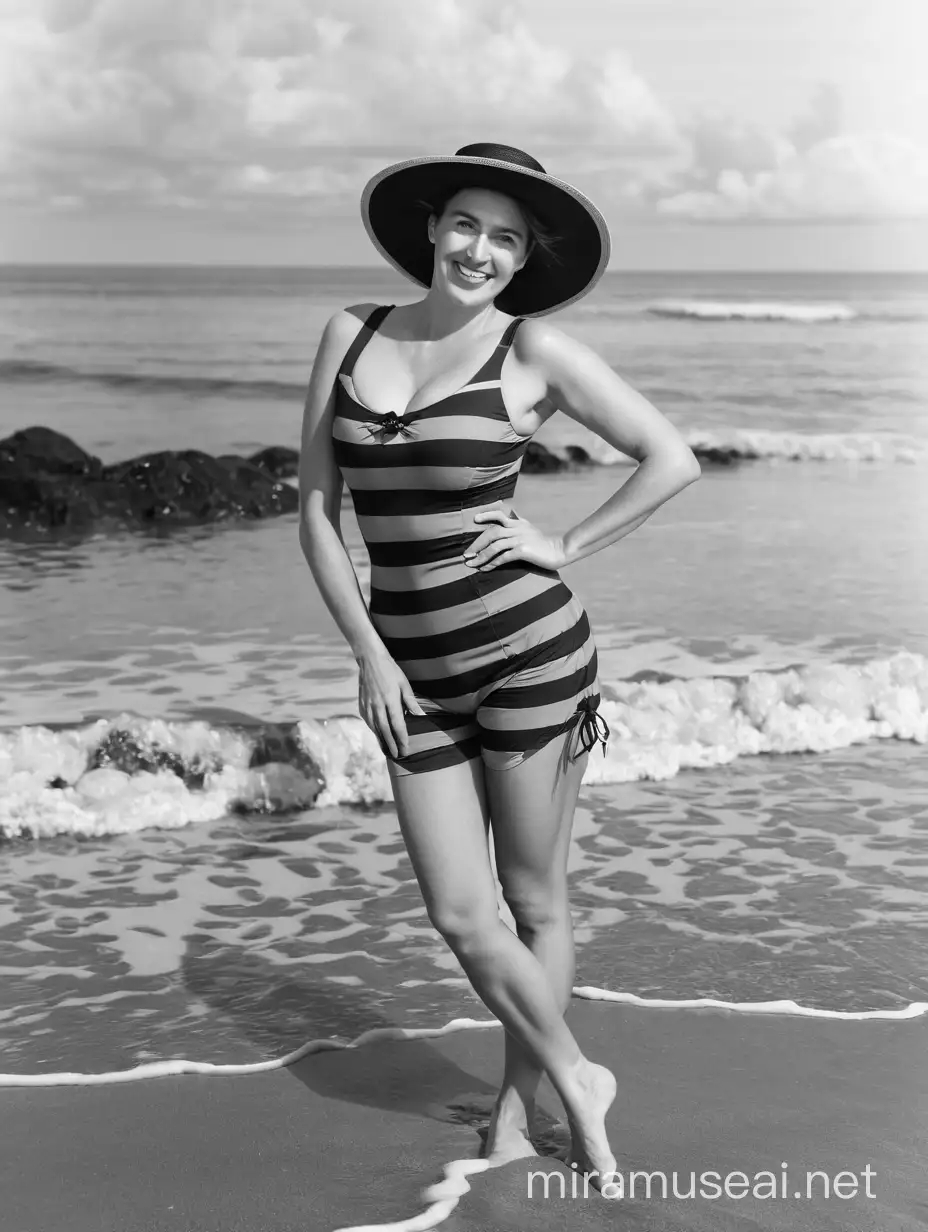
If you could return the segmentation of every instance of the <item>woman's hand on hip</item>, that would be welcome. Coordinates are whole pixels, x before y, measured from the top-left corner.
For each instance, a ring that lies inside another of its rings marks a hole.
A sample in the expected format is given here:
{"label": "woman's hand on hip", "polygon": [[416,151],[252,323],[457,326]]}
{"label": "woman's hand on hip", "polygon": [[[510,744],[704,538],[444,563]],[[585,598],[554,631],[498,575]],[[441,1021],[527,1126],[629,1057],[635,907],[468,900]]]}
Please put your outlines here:
{"label": "woman's hand on hip", "polygon": [[560,536],[549,536],[498,501],[497,508],[488,509],[474,515],[474,522],[480,524],[491,523],[463,553],[467,565],[482,572],[512,561],[521,560],[551,570],[557,570],[567,563],[563,540]]}
{"label": "woman's hand on hip", "polygon": [[408,750],[408,737],[404,709],[417,716],[424,714],[406,677],[386,650],[358,658],[359,674],[359,710],[361,717],[377,738],[383,750],[393,757],[404,757]]}

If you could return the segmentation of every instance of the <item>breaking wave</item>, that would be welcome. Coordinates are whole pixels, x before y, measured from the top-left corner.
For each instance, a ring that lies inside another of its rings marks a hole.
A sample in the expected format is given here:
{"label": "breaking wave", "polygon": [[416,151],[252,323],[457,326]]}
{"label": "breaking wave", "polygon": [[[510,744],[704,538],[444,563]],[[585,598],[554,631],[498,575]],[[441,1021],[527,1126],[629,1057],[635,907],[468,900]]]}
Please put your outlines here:
{"label": "breaking wave", "polygon": [[[178,828],[239,812],[280,813],[332,805],[364,806],[392,799],[384,759],[370,730],[354,715],[252,727],[145,718],[126,714],[71,728],[27,726],[0,731],[0,779],[6,784],[0,803],[0,837],[99,836],[157,828]],[[612,732],[606,757],[591,753],[584,780],[589,785],[670,779],[684,769],[713,767],[756,754],[820,753],[882,738],[928,743],[928,657],[902,652],[860,665],[820,663],[781,671],[665,678],[654,675],[603,683],[601,712]]]}
{"label": "breaking wave", "polygon": [[675,318],[688,318],[700,320],[715,320],[789,321],[806,324],[854,320],[858,315],[857,311],[846,305],[838,303],[822,304],[798,302],[752,301],[743,302],[719,301],[681,300],[677,301],[661,301],[648,305],[647,312],[653,315]]}

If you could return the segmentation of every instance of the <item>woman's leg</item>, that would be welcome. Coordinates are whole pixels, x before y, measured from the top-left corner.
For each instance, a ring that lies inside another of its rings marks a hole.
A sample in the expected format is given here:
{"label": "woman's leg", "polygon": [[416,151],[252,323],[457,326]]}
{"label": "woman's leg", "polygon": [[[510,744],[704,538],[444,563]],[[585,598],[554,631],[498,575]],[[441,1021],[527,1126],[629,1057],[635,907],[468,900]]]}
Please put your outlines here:
{"label": "woman's leg", "polygon": [[558,1001],[540,962],[500,918],[488,847],[483,763],[474,760],[428,773],[392,776],[401,830],[432,922],[450,946],[479,996],[540,1069],[547,1071],[565,1106],[585,1162],[605,1177],[616,1168],[606,1137],[603,1118],[615,1095],[615,1081],[609,1071],[586,1060],[564,1021]]}
{"label": "woman's leg", "polygon": [[[565,757],[565,738],[552,741],[514,769],[495,771],[487,768],[486,777],[498,877],[520,938],[544,967],[561,1014],[570,1002],[574,975],[574,945],[567,884],[567,861],[573,817],[587,754],[569,762]],[[508,1031],[505,1043],[505,1072],[493,1115],[487,1145],[488,1154],[501,1160],[529,1153],[535,1094],[542,1072],[533,1058]],[[573,735],[566,738],[569,748]]]}

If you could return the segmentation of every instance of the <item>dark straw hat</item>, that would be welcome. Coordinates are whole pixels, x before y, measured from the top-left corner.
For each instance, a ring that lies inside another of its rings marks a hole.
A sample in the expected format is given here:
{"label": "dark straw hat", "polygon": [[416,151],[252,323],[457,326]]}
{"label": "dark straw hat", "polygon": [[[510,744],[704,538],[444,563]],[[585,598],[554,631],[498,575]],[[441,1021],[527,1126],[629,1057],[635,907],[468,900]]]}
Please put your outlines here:
{"label": "dark straw hat", "polygon": [[426,289],[432,284],[435,248],[428,238],[427,221],[433,205],[437,207],[461,188],[485,188],[505,194],[526,206],[553,236],[553,257],[537,244],[525,264],[495,300],[498,308],[515,316],[542,316],[579,300],[592,289],[607,267],[611,249],[608,225],[599,210],[576,188],[549,175],[537,160],[515,147],[482,142],[463,147],[452,156],[423,156],[394,164],[377,173],[366,185],[360,198],[363,223],[375,247],[395,268]]}

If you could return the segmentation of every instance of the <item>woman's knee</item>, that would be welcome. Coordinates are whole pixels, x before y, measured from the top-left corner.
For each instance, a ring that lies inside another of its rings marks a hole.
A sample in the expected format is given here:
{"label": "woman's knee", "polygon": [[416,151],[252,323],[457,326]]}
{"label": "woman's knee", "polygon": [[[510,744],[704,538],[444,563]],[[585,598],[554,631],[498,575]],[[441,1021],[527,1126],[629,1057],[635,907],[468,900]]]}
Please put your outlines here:
{"label": "woman's knee", "polygon": [[503,895],[520,934],[527,933],[537,934],[570,925],[570,911],[566,884],[543,884],[503,885]]}
{"label": "woman's knee", "polygon": [[497,904],[493,903],[492,908],[472,901],[434,903],[428,906],[428,916],[433,926],[454,951],[465,951],[478,948],[485,943],[491,931],[499,927],[500,921]]}

